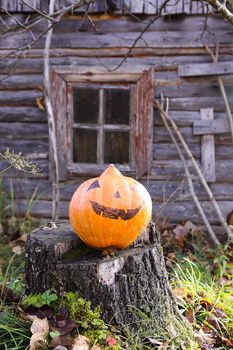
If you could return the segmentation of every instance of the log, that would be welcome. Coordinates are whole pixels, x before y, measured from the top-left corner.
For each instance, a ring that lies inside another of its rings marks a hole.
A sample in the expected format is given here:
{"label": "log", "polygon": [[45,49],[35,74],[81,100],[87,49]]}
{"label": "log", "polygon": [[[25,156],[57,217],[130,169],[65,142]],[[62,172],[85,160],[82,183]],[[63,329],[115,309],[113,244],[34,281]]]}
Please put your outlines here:
{"label": "log", "polygon": [[[47,226],[32,232],[27,241],[25,250],[26,256],[26,275],[27,293],[39,293],[52,288],[59,294],[70,291],[76,292],[82,297],[91,301],[93,306],[100,305],[102,316],[105,321],[113,323],[119,326],[129,325],[133,329],[138,322],[137,313],[145,312],[148,316],[153,312],[157,319],[160,326],[164,326],[170,315],[176,315],[175,303],[170,289],[159,239],[154,224],[150,224],[144,236],[148,237],[147,243],[138,241],[138,244],[123,250],[116,250],[114,256],[104,256],[102,251],[90,249],[79,240],[68,224],[63,222],[51,229]],[[130,311],[132,307],[134,311]]]}

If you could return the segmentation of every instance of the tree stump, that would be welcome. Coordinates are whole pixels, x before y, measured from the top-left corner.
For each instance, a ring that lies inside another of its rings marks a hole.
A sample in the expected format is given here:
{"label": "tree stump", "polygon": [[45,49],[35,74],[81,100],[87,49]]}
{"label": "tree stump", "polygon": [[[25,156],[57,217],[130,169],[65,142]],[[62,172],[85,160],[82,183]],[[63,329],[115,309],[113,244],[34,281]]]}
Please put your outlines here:
{"label": "tree stump", "polygon": [[[138,310],[149,316],[152,312],[156,317],[159,326],[163,327],[171,314],[175,314],[175,304],[171,293],[160,243],[154,224],[149,225],[147,231],[148,240],[123,250],[116,250],[114,256],[104,256],[101,251],[91,249],[84,245],[72,230],[68,223],[59,223],[56,228],[43,227],[31,233],[26,244],[26,273],[27,293],[39,293],[51,288],[60,294],[70,291],[76,292],[82,297],[91,301],[93,306],[100,305],[101,315],[104,320],[122,326],[136,324]],[[133,307],[133,311],[129,311]]]}

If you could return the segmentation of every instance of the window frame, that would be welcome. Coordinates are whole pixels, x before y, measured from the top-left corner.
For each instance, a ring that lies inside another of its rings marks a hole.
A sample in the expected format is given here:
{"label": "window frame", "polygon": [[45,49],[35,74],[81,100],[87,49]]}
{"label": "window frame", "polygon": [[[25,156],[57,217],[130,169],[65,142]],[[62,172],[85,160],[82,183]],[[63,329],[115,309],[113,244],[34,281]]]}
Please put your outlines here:
{"label": "window frame", "polygon": [[153,114],[154,78],[154,69],[150,66],[137,66],[131,67],[123,66],[116,70],[112,67],[107,68],[94,66],[93,67],[81,66],[54,66],[50,68],[51,90],[51,100],[55,118],[59,168],[59,180],[62,181],[73,176],[89,176],[98,175],[102,170],[106,168],[106,164],[100,165],[88,163],[88,168],[85,164],[79,163],[72,163],[72,143],[70,135],[71,125],[70,117],[73,109],[72,93],[73,85],[78,84],[91,84],[124,86],[126,84],[131,86],[131,105],[132,123],[130,137],[130,146],[131,162],[129,166],[123,165],[117,165],[118,168],[126,174],[140,178],[145,172],[149,172],[152,156],[153,130]]}
{"label": "window frame", "polygon": [[[72,132],[67,132],[67,142],[71,145],[71,149],[67,155],[67,167],[68,171],[72,173],[77,172],[76,168],[80,169],[79,172],[94,173],[99,173],[106,168],[106,163],[104,163],[104,131],[114,131],[129,132],[129,160],[128,164],[116,164],[120,171],[127,172],[135,170],[134,160],[132,156],[132,105],[132,84],[124,84],[98,83],[72,83],[68,82],[68,89],[71,94],[69,101],[70,101],[67,112],[67,122],[71,131],[73,128],[77,128],[97,130],[97,162],[95,163],[74,162],[72,158],[73,158],[73,151]],[[113,89],[115,88],[130,91],[130,109],[129,124],[112,124],[104,123],[104,108],[103,106],[104,102],[102,90],[107,89]],[[99,89],[100,98],[99,115],[99,120],[95,123],[74,123],[73,92],[74,87],[87,88],[92,88]]]}

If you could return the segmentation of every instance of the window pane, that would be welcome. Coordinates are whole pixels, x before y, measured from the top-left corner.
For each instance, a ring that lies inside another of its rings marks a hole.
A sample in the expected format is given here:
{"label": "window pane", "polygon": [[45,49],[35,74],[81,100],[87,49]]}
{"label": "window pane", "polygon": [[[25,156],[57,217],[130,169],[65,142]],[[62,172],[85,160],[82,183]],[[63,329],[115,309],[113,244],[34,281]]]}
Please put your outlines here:
{"label": "window pane", "polygon": [[75,87],[74,89],[73,87],[73,98],[74,122],[81,123],[97,123],[99,111],[99,90],[95,89],[85,88],[79,88]]}
{"label": "window pane", "polygon": [[122,164],[129,163],[129,132],[124,132],[106,131],[105,134],[104,156],[104,162],[107,163],[115,163]]}
{"label": "window pane", "polygon": [[129,124],[130,122],[130,92],[129,90],[117,89],[105,89],[104,91],[105,103],[105,123],[108,124]]}
{"label": "window pane", "polygon": [[97,131],[95,130],[91,130],[75,128],[74,130],[73,128],[73,162],[77,162],[96,163],[97,161]]}

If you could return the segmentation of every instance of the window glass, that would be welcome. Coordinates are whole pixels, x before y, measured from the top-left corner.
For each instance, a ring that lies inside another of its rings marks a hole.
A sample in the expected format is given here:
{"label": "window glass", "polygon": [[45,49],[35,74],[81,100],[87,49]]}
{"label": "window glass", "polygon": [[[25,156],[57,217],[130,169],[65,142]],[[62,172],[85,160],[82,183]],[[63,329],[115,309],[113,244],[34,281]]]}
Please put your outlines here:
{"label": "window glass", "polygon": [[97,162],[97,131],[95,130],[82,129],[78,128],[74,128],[73,131],[73,162],[78,163],[76,162],[95,163]]}
{"label": "window glass", "polygon": [[77,123],[97,123],[99,112],[99,90],[97,89],[83,88],[74,87],[73,90],[73,108],[74,112],[73,114],[74,122]]}
{"label": "window glass", "polygon": [[105,89],[104,92],[104,107],[105,123],[108,124],[129,124],[130,120],[130,92],[129,90],[119,89]]}
{"label": "window glass", "polygon": [[105,133],[104,148],[104,163],[113,163],[124,164],[129,163],[129,132],[111,131],[106,131]]}

